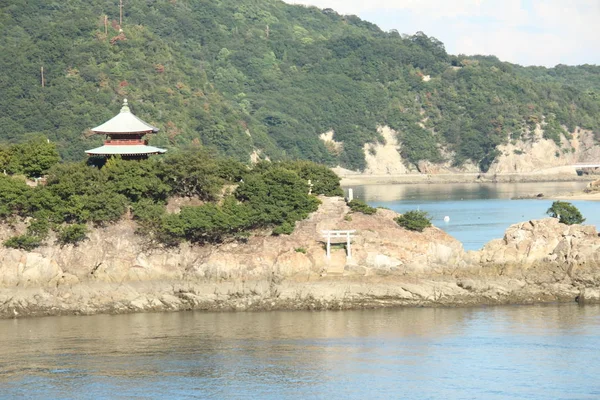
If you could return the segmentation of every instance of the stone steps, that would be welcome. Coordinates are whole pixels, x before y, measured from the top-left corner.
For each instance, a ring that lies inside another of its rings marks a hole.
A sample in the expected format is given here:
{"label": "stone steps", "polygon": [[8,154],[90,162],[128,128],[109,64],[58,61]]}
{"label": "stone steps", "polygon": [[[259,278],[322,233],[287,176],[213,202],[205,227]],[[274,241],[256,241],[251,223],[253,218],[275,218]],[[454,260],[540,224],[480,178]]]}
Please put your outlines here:
{"label": "stone steps", "polygon": [[336,250],[332,250],[330,259],[326,261],[327,270],[326,268],[327,275],[343,275],[344,273],[346,262],[346,254],[344,250],[338,249]]}

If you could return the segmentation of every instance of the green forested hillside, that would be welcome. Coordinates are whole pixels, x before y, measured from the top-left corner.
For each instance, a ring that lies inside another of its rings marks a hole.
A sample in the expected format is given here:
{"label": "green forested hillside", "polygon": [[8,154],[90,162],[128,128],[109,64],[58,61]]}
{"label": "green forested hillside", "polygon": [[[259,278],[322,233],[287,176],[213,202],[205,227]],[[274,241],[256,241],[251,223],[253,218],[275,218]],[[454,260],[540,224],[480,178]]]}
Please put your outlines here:
{"label": "green forested hillside", "polygon": [[[447,55],[442,43],[423,34],[403,37],[396,32],[383,32],[376,26],[353,16],[342,16],[331,10],[289,5],[277,0],[124,0],[124,21],[119,34],[119,0],[13,0],[0,3],[0,141],[17,142],[39,132],[56,142],[63,159],[84,159],[83,150],[96,146],[102,138],[88,136],[88,130],[116,114],[124,97],[128,98],[135,114],[162,129],[153,143],[173,150],[194,142],[244,161],[256,149],[272,159],[300,158],[359,169],[364,167],[363,143],[377,140],[377,125],[388,125],[398,130],[404,157],[413,163],[421,159],[441,160],[440,146],[452,151],[456,165],[470,159],[486,170],[495,157],[497,144],[525,135],[527,127],[542,121],[547,122],[546,136],[557,140],[565,125],[569,130],[579,125],[600,134],[600,66],[528,68],[501,62],[493,57],[468,57]],[[342,152],[331,151],[319,139],[319,134],[334,129],[334,140],[345,143]],[[45,87],[41,87],[41,66],[45,75]],[[109,19],[105,34],[104,15]]]}

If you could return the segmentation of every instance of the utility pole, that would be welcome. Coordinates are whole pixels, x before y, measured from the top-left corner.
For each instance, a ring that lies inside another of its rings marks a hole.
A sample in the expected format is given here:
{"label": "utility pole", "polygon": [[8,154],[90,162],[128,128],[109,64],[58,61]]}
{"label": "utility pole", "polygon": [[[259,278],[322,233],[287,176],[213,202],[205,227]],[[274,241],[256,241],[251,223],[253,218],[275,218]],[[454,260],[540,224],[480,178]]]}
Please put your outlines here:
{"label": "utility pole", "polygon": [[120,19],[119,23],[120,27],[122,27],[123,13],[123,0],[120,0],[120,6],[119,4],[120,12]]}
{"label": "utility pole", "polygon": [[108,18],[106,14],[104,17],[105,36],[109,35],[108,34],[107,28],[108,22]]}
{"label": "utility pole", "polygon": [[44,88],[45,86],[44,72],[44,68],[45,67],[41,66],[41,87]]}
{"label": "utility pole", "polygon": [[266,38],[269,39],[270,34],[270,30],[269,25],[266,25]]}

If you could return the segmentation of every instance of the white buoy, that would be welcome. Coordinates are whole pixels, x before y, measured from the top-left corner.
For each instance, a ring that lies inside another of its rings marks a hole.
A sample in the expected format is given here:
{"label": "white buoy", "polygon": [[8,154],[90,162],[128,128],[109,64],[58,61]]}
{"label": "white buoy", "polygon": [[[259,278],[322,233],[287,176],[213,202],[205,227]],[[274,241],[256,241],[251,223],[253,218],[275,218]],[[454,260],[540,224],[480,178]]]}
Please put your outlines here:
{"label": "white buoy", "polygon": [[444,218],[444,222],[448,223],[450,221],[450,217],[449,216],[445,216]]}

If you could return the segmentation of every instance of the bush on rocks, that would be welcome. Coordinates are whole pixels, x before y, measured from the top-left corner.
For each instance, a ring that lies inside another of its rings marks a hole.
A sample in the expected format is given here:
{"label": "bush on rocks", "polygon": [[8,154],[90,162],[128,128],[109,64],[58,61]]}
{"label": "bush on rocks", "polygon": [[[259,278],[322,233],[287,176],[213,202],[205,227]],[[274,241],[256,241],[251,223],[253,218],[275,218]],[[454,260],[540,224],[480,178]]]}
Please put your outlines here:
{"label": "bush on rocks", "polygon": [[362,200],[354,199],[348,203],[348,205],[352,211],[357,212],[358,212],[369,215],[375,214],[378,210],[375,208],[370,206]]}
{"label": "bush on rocks", "polygon": [[72,224],[61,228],[58,232],[57,237],[57,242],[61,245],[71,244],[76,245],[81,242],[87,239],[87,226],[84,224]]}
{"label": "bush on rocks", "polygon": [[20,249],[28,251],[32,250],[38,247],[42,244],[42,239],[36,236],[25,234],[26,235],[14,236],[10,238],[4,242],[4,246],[10,248]]}
{"label": "bush on rocks", "polygon": [[414,231],[422,232],[426,228],[431,226],[431,219],[426,211],[413,210],[408,212],[394,219],[401,226],[406,229]]}
{"label": "bush on rocks", "polygon": [[569,225],[576,224],[582,224],[585,220],[580,211],[575,206],[568,202],[559,201],[555,201],[550,208],[546,212],[550,217],[554,218],[558,218],[560,223]]}

